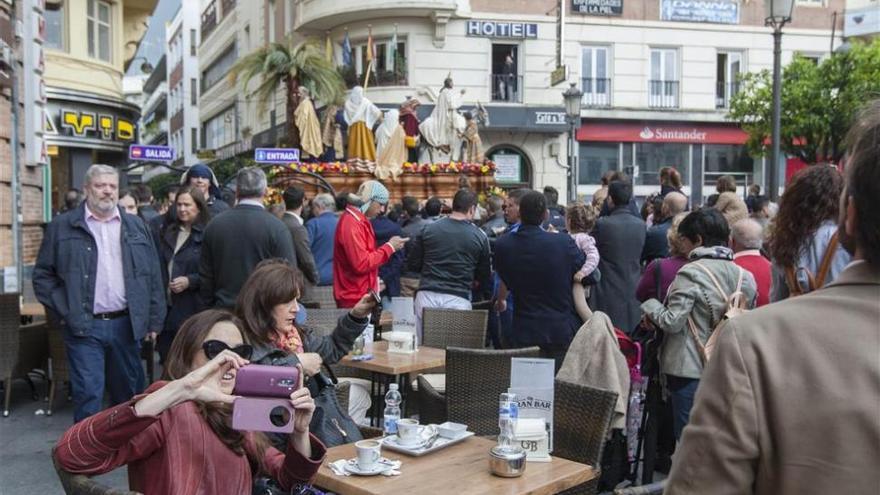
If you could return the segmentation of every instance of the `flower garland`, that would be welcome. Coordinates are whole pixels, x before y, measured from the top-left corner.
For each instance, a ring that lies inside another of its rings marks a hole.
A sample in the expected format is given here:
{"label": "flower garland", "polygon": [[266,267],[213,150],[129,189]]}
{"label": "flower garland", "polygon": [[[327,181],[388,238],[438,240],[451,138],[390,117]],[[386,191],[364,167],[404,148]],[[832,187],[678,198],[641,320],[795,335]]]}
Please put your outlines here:
{"label": "flower garland", "polygon": [[[403,173],[428,175],[447,174],[490,175],[494,175],[496,168],[495,162],[487,161],[483,163],[456,162],[423,164],[408,162],[403,163]],[[273,170],[277,173],[285,169],[307,172],[323,175],[328,173],[333,174],[348,174],[357,171],[346,162],[338,162],[308,163],[292,163],[285,167],[278,166]]]}

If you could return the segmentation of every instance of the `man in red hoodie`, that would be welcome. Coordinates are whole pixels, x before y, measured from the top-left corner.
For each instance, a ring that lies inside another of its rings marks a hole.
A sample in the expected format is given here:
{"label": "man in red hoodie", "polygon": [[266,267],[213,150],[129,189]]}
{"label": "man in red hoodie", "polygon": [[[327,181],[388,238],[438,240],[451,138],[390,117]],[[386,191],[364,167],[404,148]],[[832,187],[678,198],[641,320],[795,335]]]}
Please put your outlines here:
{"label": "man in red hoodie", "polygon": [[348,206],[341,214],[334,239],[333,276],[334,297],[339,308],[352,308],[370,288],[378,293],[378,268],[390,259],[394,252],[401,249],[409,239],[395,236],[382,246],[376,247],[375,235],[370,221],[385,209],[389,201],[389,192],[380,182],[371,180],[363,183],[355,196],[349,196]]}
{"label": "man in red hoodie", "polygon": [[756,282],[757,290],[756,308],[769,303],[771,276],[771,262],[761,254],[763,227],[753,219],[746,219],[735,223],[731,228],[732,248],[734,252],[734,263],[752,273]]}

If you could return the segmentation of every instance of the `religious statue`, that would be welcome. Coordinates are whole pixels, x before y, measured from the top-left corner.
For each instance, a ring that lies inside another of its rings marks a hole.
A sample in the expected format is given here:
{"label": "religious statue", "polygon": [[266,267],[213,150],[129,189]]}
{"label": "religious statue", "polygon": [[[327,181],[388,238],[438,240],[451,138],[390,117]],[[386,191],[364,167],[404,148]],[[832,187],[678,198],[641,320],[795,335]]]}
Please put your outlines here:
{"label": "religious statue", "polygon": [[465,160],[470,163],[482,163],[484,159],[482,148],[482,141],[479,135],[479,130],[478,123],[471,112],[466,112],[464,116],[467,123],[465,131],[463,136],[466,142]]}
{"label": "religious statue", "polygon": [[302,153],[302,158],[317,158],[321,156],[323,151],[320,124],[313,104],[308,89],[301,85],[298,89],[300,98],[300,102],[294,113],[294,118],[300,137],[300,146]]}
{"label": "religious statue", "polygon": [[[458,161],[461,153],[459,136],[464,132],[466,124],[458,109],[461,105],[459,98],[453,90],[453,81],[450,74],[445,80],[431,115],[420,124],[419,129],[428,146],[428,161]],[[433,156],[433,150],[438,150],[443,154],[439,157]],[[464,89],[459,93],[464,95]]]}
{"label": "religious statue", "polygon": [[407,95],[406,101],[400,107],[399,113],[400,122],[403,126],[405,133],[405,139],[409,162],[419,162],[418,152],[420,137],[419,125],[420,123],[417,113],[417,109],[420,104],[419,100]]}
{"label": "religious statue", "polygon": [[337,157],[341,159],[344,155],[343,137],[341,128],[343,123],[338,117],[339,107],[335,105],[329,105],[325,108],[322,129],[322,142],[324,149],[323,161],[332,162],[337,160]]}
{"label": "religious statue", "polygon": [[377,151],[377,161],[374,175],[381,180],[389,178],[396,180],[403,170],[403,163],[406,159],[407,153],[405,141],[406,135],[403,127],[399,122],[399,110],[389,110],[382,123],[376,131]]}
{"label": "religious statue", "polygon": [[349,128],[348,135],[348,159],[361,160],[367,162],[375,162],[375,144],[372,129],[375,123],[381,119],[381,111],[368,99],[364,95],[364,88],[356,85],[351,91],[349,97],[344,106],[344,118]]}

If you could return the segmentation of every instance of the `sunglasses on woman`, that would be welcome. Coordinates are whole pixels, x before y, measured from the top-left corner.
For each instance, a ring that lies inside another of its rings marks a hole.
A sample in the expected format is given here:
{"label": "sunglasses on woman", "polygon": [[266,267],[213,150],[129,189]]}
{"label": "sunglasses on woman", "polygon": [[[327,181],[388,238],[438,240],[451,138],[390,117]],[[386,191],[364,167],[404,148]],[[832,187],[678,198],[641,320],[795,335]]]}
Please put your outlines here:
{"label": "sunglasses on woman", "polygon": [[210,360],[214,358],[225,350],[230,350],[241,357],[248,360],[251,358],[253,351],[253,346],[246,344],[242,344],[233,348],[229,347],[226,343],[218,340],[209,340],[202,343],[202,348],[207,358]]}

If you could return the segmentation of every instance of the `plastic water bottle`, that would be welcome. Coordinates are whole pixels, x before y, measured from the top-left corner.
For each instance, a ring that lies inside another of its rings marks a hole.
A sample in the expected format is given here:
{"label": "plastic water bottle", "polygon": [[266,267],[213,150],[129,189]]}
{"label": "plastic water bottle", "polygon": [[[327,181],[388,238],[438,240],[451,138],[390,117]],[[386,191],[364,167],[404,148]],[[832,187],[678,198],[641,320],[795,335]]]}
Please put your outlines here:
{"label": "plastic water bottle", "polygon": [[498,446],[503,449],[511,448],[515,434],[515,430],[518,417],[518,405],[515,393],[501,393],[499,401],[499,423],[500,433],[498,439]]}
{"label": "plastic water bottle", "polygon": [[389,389],[385,396],[385,402],[386,406],[384,412],[384,434],[387,436],[397,434],[397,422],[401,416],[401,410],[399,406],[402,401],[402,397],[398,389],[398,384],[393,383],[389,385]]}

